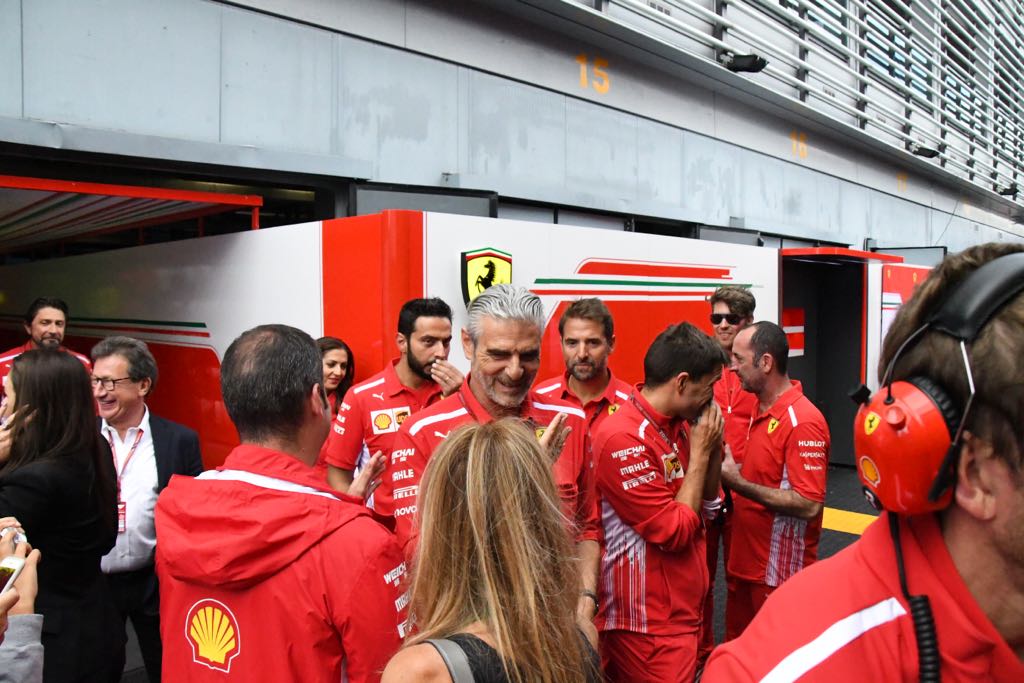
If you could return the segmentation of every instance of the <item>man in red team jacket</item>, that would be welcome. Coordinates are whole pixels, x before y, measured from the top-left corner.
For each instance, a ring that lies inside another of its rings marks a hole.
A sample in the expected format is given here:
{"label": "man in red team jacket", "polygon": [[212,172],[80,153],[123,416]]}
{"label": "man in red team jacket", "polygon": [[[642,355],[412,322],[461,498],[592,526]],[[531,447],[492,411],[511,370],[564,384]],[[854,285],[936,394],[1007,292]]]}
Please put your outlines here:
{"label": "man in red team jacket", "polygon": [[245,332],[227,349],[220,372],[225,405],[243,442],[229,454],[222,467],[193,478],[174,477],[158,499],[156,510],[157,547],[164,681],[377,681],[388,659],[399,647],[404,631],[405,596],[398,587],[406,570],[400,550],[389,533],[358,500],[332,490],[312,470],[330,426],[330,411],[322,386],[321,357],[313,340],[303,332],[283,325],[266,325]]}
{"label": "man in red team jacket", "polygon": [[[742,388],[737,372],[725,371],[714,387],[714,397],[722,412],[724,421],[724,440],[738,466],[743,464],[749,426],[757,406],[757,397]],[[753,322],[756,301],[749,288],[732,285],[717,288],[709,300],[711,307],[710,319],[715,337],[727,358],[731,360],[733,344],[738,333]],[[714,589],[720,544],[726,567],[730,553],[732,505],[731,492],[725,489],[722,511],[707,528],[707,556],[709,575],[709,587],[706,598],[698,659],[698,667],[704,663],[714,646]]]}
{"label": "man in red team jacket", "polygon": [[559,321],[559,331],[562,351],[566,369],[565,373],[538,383],[534,392],[540,396],[557,397],[585,411],[588,434],[594,435],[603,421],[619,409],[632,392],[632,386],[614,376],[608,366],[608,358],[615,348],[614,322],[611,313],[599,298],[578,299],[567,307]]}
{"label": "man in red team jacket", "polygon": [[14,359],[26,351],[42,348],[59,349],[73,355],[84,365],[87,371],[91,371],[91,363],[87,357],[62,346],[68,318],[68,306],[62,299],[51,297],[39,297],[31,303],[24,317],[24,328],[29,338],[25,344],[0,353],[0,397],[4,396],[3,380],[10,371]]}
{"label": "man in red team jacket", "polygon": [[757,322],[740,332],[733,343],[733,367],[744,389],[758,396],[758,412],[750,423],[744,463],[740,467],[728,452],[723,459],[722,481],[731,489],[734,507],[731,548],[728,563],[729,592],[726,611],[726,639],[736,638],[751,620],[770,593],[792,575],[815,561],[823,514],[830,443],[829,427],[820,411],[803,395],[800,383],[788,378],[788,343],[783,329],[771,322]]}
{"label": "man in red team jacket", "polygon": [[[705,543],[705,520],[713,518],[721,502],[718,497],[723,418],[713,398],[713,386],[720,378],[725,358],[716,342],[687,322],[667,328],[654,340],[644,359],[644,381],[619,411],[605,421],[594,437],[605,544],[601,567],[601,607],[598,617],[605,675],[613,683],[689,681],[694,679],[704,599],[708,586]],[[691,433],[686,421],[698,420]]]}
{"label": "man in red team jacket", "polygon": [[[890,523],[897,519],[907,592],[928,598],[934,620],[935,663],[932,679],[952,683],[978,682],[1013,683],[1024,681],[1024,448],[1024,403],[1021,399],[1024,377],[1024,294],[1009,298],[966,348],[976,393],[964,425],[965,430],[949,480],[953,495],[940,496],[937,511],[912,515],[884,513],[855,544],[793,577],[774,593],[741,637],[717,648],[710,658],[702,680],[706,683],[743,683],[763,680],[838,683],[873,681],[915,682],[920,680],[922,648],[903,588]],[[881,376],[907,338],[918,332],[965,278],[999,257],[1024,252],[1021,244],[993,243],[973,247],[942,262],[899,311],[885,340],[878,370]],[[941,387],[954,410],[963,410],[971,393],[963,350],[956,338],[931,328],[903,352],[894,368],[892,381],[925,380]],[[881,447],[894,464],[920,456],[918,441],[934,435],[899,429]],[[935,470],[922,469],[923,480],[906,483],[876,479],[878,485],[889,486],[895,500],[905,499],[900,486],[929,490]],[[884,427],[868,436],[872,423],[860,420],[854,426],[864,440],[886,435]],[[939,445],[938,458],[942,458],[948,441]],[[878,469],[884,478],[891,470]]]}
{"label": "man in red team jacket", "polygon": [[411,299],[401,306],[396,341],[400,356],[370,378],[351,387],[343,399],[326,443],[327,482],[337,490],[347,492],[352,484],[355,469],[365,466],[372,455],[378,452],[389,455],[394,437],[401,425],[410,415],[458,390],[464,380],[461,372],[447,360],[452,339],[451,309],[442,299]]}
{"label": "man in red team jacket", "polygon": [[[511,417],[522,419],[535,429],[553,453],[553,474],[562,498],[566,516],[574,523],[583,590],[578,605],[579,624],[593,635],[592,619],[596,608],[596,582],[600,534],[591,454],[582,410],[556,398],[541,397],[530,389],[539,367],[544,315],[541,300],[526,289],[504,284],[488,288],[469,305],[467,327],[460,332],[463,348],[472,370],[457,393],[434,404],[404,422],[393,443],[393,449],[378,493],[384,492],[377,502],[392,505],[377,512],[395,515],[397,537],[411,551],[419,482],[434,450],[455,429],[464,424]],[[555,444],[564,436],[564,445]]]}

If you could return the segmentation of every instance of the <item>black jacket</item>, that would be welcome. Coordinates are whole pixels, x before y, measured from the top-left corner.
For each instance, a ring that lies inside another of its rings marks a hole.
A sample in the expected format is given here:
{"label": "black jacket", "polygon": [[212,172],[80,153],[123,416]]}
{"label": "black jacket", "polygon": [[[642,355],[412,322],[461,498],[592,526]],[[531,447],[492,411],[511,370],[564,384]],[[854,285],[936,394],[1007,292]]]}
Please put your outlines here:
{"label": "black jacket", "polygon": [[177,474],[195,476],[203,472],[203,466],[198,437],[196,432],[182,425],[160,417],[150,412],[149,420],[154,444],[158,478],[158,491],[162,491],[167,485],[172,475]]}

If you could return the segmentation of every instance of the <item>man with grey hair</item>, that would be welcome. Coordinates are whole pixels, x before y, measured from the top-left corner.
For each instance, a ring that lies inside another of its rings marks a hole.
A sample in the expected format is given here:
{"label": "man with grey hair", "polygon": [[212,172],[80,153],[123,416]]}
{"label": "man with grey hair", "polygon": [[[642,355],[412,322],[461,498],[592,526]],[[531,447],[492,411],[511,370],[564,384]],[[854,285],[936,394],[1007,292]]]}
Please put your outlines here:
{"label": "man with grey hair", "polygon": [[562,497],[566,516],[573,521],[581,567],[583,588],[578,609],[579,624],[589,633],[593,633],[592,619],[596,610],[596,580],[599,557],[599,523],[591,454],[587,443],[584,412],[563,400],[538,395],[530,390],[539,368],[541,341],[545,320],[541,299],[524,288],[505,284],[489,287],[469,305],[467,327],[460,332],[463,349],[471,369],[459,391],[407,419],[396,436],[380,488],[376,492],[376,512],[394,515],[398,539],[410,550],[420,479],[434,450],[454,430],[463,424],[513,417],[524,420],[536,431],[544,446],[552,452],[554,477]]}
{"label": "man with grey hair", "polygon": [[145,342],[129,337],[114,336],[103,339],[91,351],[93,363],[92,386],[98,409],[100,430],[112,450],[118,485],[118,534],[114,548],[101,559],[101,567],[107,578],[112,598],[125,626],[130,618],[138,638],[149,681],[160,681],[162,652],[159,624],[159,597],[154,565],[156,541],[154,510],[158,496],[174,474],[196,476],[203,470],[197,434],[193,430],[150,413],[146,403],[156,384],[158,376],[156,361]]}

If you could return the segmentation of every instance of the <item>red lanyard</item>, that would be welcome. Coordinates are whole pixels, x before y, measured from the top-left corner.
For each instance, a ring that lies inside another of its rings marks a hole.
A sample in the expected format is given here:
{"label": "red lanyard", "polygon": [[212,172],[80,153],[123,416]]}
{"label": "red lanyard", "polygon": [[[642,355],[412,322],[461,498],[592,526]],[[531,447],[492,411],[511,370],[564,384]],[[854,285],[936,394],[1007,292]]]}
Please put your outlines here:
{"label": "red lanyard", "polygon": [[120,470],[117,469],[117,460],[113,434],[113,429],[108,434],[108,439],[111,449],[114,467],[117,475],[117,488],[118,498],[120,501],[121,483],[124,474],[131,459],[135,453],[141,441],[143,434],[143,430],[139,427],[134,442]]}
{"label": "red lanyard", "polygon": [[678,453],[678,444],[672,441],[667,433],[653,417],[647,411],[636,397],[635,393],[630,396],[630,399],[641,414],[657,431],[671,453]]}

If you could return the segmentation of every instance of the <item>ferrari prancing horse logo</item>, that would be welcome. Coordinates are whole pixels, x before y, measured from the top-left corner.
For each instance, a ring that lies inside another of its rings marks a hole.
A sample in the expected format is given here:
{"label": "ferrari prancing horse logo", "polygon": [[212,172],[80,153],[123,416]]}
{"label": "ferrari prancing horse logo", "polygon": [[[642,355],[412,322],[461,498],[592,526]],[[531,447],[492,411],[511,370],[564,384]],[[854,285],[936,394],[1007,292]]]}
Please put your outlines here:
{"label": "ferrari prancing horse logo", "polygon": [[779,420],[773,418],[769,421],[768,428],[768,433],[771,434],[776,430],[779,425]]}
{"label": "ferrari prancing horse logo", "polygon": [[466,306],[481,293],[488,288],[496,284],[510,284],[512,280],[512,258],[511,254],[490,247],[461,253],[462,292]]}

